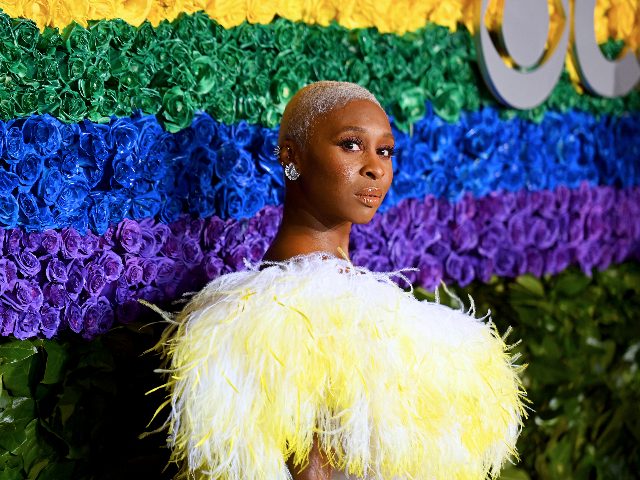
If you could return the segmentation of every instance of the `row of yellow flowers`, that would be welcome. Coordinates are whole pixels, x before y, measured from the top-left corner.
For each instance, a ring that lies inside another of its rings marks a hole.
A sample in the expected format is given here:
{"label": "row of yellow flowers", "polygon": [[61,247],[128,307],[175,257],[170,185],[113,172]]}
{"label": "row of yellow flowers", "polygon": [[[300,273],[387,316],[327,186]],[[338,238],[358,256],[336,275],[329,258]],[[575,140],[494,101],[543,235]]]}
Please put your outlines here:
{"label": "row of yellow flowers", "polygon": [[[326,25],[333,20],[348,28],[373,27],[384,33],[402,33],[420,28],[429,21],[455,30],[458,23],[464,24],[470,31],[474,30],[474,7],[476,0],[226,0],[0,0],[0,8],[13,17],[31,18],[42,28],[49,26],[62,28],[74,21],[86,26],[88,20],[120,18],[133,25],[140,25],[146,18],[154,25],[165,19],[172,20],[179,14],[204,10],[211,17],[227,28],[237,25],[247,20],[251,23],[270,23],[276,15],[292,20]],[[636,49],[640,43],[640,0],[597,0],[595,18],[597,39],[601,43],[609,38],[624,39],[631,48]],[[487,20],[491,27],[499,23],[502,0],[492,0]],[[562,15],[556,7],[556,0],[547,0],[550,8],[552,29],[562,25]]]}

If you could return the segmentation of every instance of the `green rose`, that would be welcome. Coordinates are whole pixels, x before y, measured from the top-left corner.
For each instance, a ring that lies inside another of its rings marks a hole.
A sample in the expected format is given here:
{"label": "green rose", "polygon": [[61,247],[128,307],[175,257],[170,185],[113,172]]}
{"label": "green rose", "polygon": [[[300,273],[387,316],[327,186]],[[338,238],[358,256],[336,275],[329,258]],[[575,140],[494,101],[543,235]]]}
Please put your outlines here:
{"label": "green rose", "polygon": [[357,58],[355,58],[348,63],[348,75],[349,81],[362,85],[366,85],[369,83],[370,79],[369,69],[365,63]]}
{"label": "green rose", "polygon": [[450,122],[454,122],[458,120],[462,109],[464,105],[464,93],[461,86],[453,84],[446,85],[443,85],[433,100],[433,107],[434,111],[437,115]]}
{"label": "green rose", "polygon": [[194,114],[195,108],[188,91],[184,91],[179,87],[173,87],[165,92],[162,100],[163,108],[161,112],[162,118],[168,132],[176,132],[189,126]]}
{"label": "green rose", "polygon": [[82,56],[76,55],[72,55],[68,60],[66,72],[66,76],[65,80],[67,83],[73,80],[78,79],[84,75],[86,68],[86,59]]}
{"label": "green rose", "polygon": [[47,85],[39,89],[38,102],[39,106],[38,111],[40,113],[48,113],[52,115],[57,116],[57,112],[60,106],[61,102],[59,91],[56,87],[51,85]]}
{"label": "green rose", "polygon": [[58,79],[60,75],[58,67],[58,63],[55,58],[41,56],[38,61],[36,78],[43,81],[50,81],[53,79]]}
{"label": "green rose", "polygon": [[279,125],[282,115],[284,108],[280,109],[279,107],[269,106],[263,110],[260,117],[261,123],[269,128],[273,128]]}
{"label": "green rose", "polygon": [[62,36],[68,52],[73,52],[78,53],[81,51],[90,51],[90,36],[88,31],[80,25],[74,22],[73,22],[62,31]]}
{"label": "green rose", "polygon": [[103,95],[97,99],[97,104],[95,110],[100,113],[101,116],[105,117],[109,117],[114,114],[115,111],[118,107],[118,100],[117,93],[112,90],[106,89]]}
{"label": "green rose", "polygon": [[241,118],[246,119],[250,123],[257,123],[262,112],[266,107],[266,105],[260,102],[257,97],[248,93],[238,95],[237,104],[238,113]]}
{"label": "green rose", "polygon": [[301,50],[305,35],[306,30],[302,24],[292,23],[286,20],[278,18],[274,20],[271,25],[276,48],[281,51],[288,50],[297,51]]}
{"label": "green rose", "polygon": [[100,20],[100,21],[93,23],[89,26],[90,38],[90,45],[93,52],[101,52],[109,50],[111,41],[113,36],[112,22],[105,20]]}
{"label": "green rose", "polygon": [[299,88],[299,80],[292,76],[278,76],[272,80],[269,90],[273,99],[273,104],[278,105],[286,105]]}
{"label": "green rose", "polygon": [[36,112],[38,108],[38,90],[32,89],[27,90],[23,90],[17,92],[14,98],[15,102],[15,116],[27,116],[32,114]]}
{"label": "green rose", "polygon": [[104,83],[101,78],[95,67],[90,67],[87,71],[86,76],[78,81],[78,88],[82,96],[88,99],[97,98],[103,95],[105,90]]}
{"label": "green rose", "polygon": [[206,104],[209,105],[210,114],[219,121],[229,124],[236,122],[236,116],[235,93],[227,86],[221,88],[217,88],[211,91],[207,96],[207,100]]}
{"label": "green rose", "polygon": [[63,45],[64,41],[62,37],[59,33],[58,29],[47,26],[44,30],[39,36],[38,46],[38,50],[42,53],[49,55],[52,55],[55,50]]}
{"label": "green rose", "polygon": [[191,63],[191,68],[195,84],[194,91],[199,94],[206,94],[216,85],[216,73],[214,60],[207,56],[200,56]]}
{"label": "green rose", "polygon": [[33,21],[29,20],[19,19],[13,27],[13,35],[15,44],[25,51],[33,51],[38,43],[40,33],[37,26]]}
{"label": "green rose", "polygon": [[80,122],[85,116],[87,110],[86,105],[84,100],[76,91],[66,90],[61,93],[60,117],[63,121],[76,122]]}
{"label": "green rose", "polygon": [[397,100],[392,107],[392,111],[398,125],[403,125],[405,128],[421,119],[425,114],[425,94],[422,88],[418,87],[411,87],[410,84],[400,84],[395,91]]}
{"label": "green rose", "polygon": [[111,76],[111,66],[109,58],[105,55],[101,55],[96,57],[93,64],[96,70],[97,75],[104,81],[108,80]]}
{"label": "green rose", "polygon": [[116,50],[123,51],[129,50],[135,39],[136,32],[136,28],[120,19],[112,20],[112,26],[113,32],[112,45]]}
{"label": "green rose", "polygon": [[154,114],[161,110],[162,104],[162,98],[159,93],[155,90],[147,88],[142,88],[137,90],[134,99],[134,103],[135,107],[142,109],[145,113]]}

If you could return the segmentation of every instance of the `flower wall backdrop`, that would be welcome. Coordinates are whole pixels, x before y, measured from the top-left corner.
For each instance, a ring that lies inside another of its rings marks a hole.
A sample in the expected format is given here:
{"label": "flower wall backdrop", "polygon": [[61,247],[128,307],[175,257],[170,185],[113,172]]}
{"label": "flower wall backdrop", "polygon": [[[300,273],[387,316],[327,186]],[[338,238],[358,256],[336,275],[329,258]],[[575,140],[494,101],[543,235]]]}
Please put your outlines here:
{"label": "flower wall backdrop", "polygon": [[[376,94],[392,119],[398,155],[394,158],[394,185],[372,223],[354,227],[350,248],[353,262],[378,270],[419,267],[409,278],[427,298],[440,282],[472,289],[497,313],[498,324],[515,326],[531,371],[525,379],[538,412],[525,430],[526,452],[517,477],[574,478],[630,478],[640,465],[640,453],[618,439],[640,435],[640,426],[626,410],[640,401],[639,351],[640,333],[627,301],[636,301],[640,252],[640,91],[637,87],[624,98],[606,99],[583,92],[571,60],[549,99],[534,110],[518,111],[499,106],[483,84],[475,57],[472,0],[408,2],[322,1],[166,1],[104,2],[72,1],[0,2],[0,164],[0,338],[0,419],[0,445],[0,469],[12,478],[86,478],[135,477],[135,466],[104,463],[95,452],[110,452],[109,439],[128,437],[131,463],[146,457],[162,474],[155,445],[134,439],[145,427],[132,422],[116,433],[112,412],[100,402],[128,395],[140,385],[153,385],[151,362],[134,360],[158,332],[143,324],[157,320],[137,299],[167,305],[221,274],[245,268],[244,260],[259,261],[276,233],[285,185],[281,168],[272,155],[284,106],[299,87],[319,79],[352,80]],[[578,354],[586,358],[602,349],[607,358],[585,374],[584,362],[568,363],[566,382],[582,377],[584,389],[610,378],[623,387],[624,395],[607,394],[605,402],[571,410],[573,389],[562,398],[562,414],[551,396],[562,380],[539,381],[541,364]],[[606,0],[596,5],[596,37],[608,59],[640,44],[638,0]],[[608,432],[585,426],[578,437],[558,427],[563,424],[614,424]],[[562,336],[557,345],[537,341],[536,328]],[[571,340],[575,320],[600,326],[579,330],[576,354]],[[90,410],[105,430],[89,432],[83,416]],[[498,1],[493,2],[486,22],[494,28],[500,22]],[[552,30],[562,27],[562,15],[549,0]],[[137,411],[148,411],[151,403],[136,399]],[[605,305],[593,303],[603,289],[607,292]],[[610,312],[602,318],[592,313],[595,307]],[[89,436],[94,454],[81,446]],[[578,292],[591,291],[579,306]],[[117,360],[119,352],[128,352],[128,362]],[[577,299],[564,306],[563,295]],[[92,385],[104,394],[88,394]],[[112,380],[120,374],[129,384]]]}

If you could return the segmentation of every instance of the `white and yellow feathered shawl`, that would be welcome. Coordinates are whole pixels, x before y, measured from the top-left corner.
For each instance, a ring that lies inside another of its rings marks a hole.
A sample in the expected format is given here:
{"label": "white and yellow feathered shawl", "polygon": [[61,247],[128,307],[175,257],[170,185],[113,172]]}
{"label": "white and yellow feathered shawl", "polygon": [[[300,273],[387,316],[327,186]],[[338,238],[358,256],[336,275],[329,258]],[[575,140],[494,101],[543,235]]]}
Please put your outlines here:
{"label": "white and yellow feathered shawl", "polygon": [[167,421],[174,460],[183,463],[191,478],[237,480],[285,480],[291,478],[284,461],[292,454],[295,464],[306,462],[314,433],[322,447],[330,453],[333,466],[352,475],[375,479],[481,479],[497,473],[509,455],[515,455],[515,444],[521,425],[523,391],[512,358],[491,323],[437,303],[419,301],[390,280],[395,273],[375,273],[319,251],[282,262],[250,265],[248,270],[218,277],[192,298],[174,319],[161,344],[167,363],[170,417]]}

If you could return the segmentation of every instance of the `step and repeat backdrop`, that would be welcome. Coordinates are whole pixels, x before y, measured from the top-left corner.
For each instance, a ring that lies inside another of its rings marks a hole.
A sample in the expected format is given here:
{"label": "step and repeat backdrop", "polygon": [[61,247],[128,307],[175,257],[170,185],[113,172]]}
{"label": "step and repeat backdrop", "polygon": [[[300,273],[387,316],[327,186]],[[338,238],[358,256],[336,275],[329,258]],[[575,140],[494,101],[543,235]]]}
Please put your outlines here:
{"label": "step and repeat backdrop", "polygon": [[[161,381],[154,369],[160,360],[145,352],[157,340],[163,324],[138,298],[167,306],[222,274],[246,268],[242,260],[259,261],[274,237],[281,217],[285,180],[274,154],[280,117],[288,100],[302,85],[318,80],[356,81],[374,92],[392,120],[398,153],[394,161],[394,185],[371,224],[354,226],[350,245],[352,261],[378,271],[418,266],[409,276],[419,297],[431,300],[441,281],[463,298],[470,293],[481,311],[490,310],[501,331],[512,325],[527,370],[524,379],[533,407],[520,441],[521,461],[505,471],[503,478],[632,478],[640,466],[640,211],[640,75],[640,5],[637,0],[575,2],[544,0],[524,23],[508,1],[441,0],[372,2],[367,0],[183,1],[0,0],[0,479],[171,478],[163,435],[152,433],[163,421],[151,419],[163,392],[145,393]],[[518,20],[532,39],[530,47],[514,34]]]}

